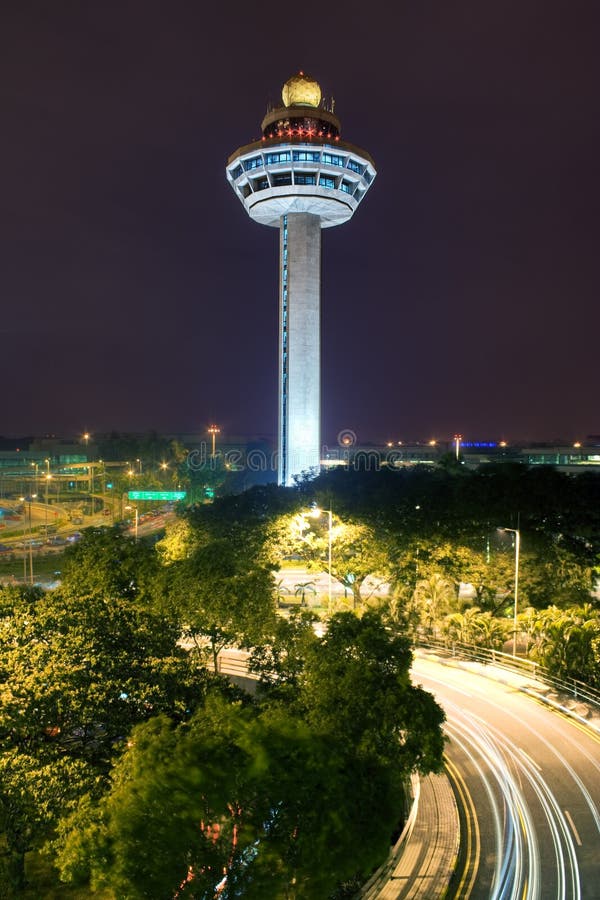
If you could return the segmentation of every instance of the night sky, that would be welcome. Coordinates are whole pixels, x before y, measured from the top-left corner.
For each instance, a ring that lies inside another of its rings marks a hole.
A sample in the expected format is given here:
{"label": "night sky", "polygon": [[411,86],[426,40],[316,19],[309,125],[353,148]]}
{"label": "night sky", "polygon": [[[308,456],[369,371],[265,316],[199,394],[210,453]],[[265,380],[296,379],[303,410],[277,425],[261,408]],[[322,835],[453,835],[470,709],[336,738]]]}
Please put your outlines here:
{"label": "night sky", "polygon": [[278,232],[251,222],[225,179],[225,159],[238,147],[258,137],[267,102],[279,102],[282,83],[302,68],[335,100],[343,138],[366,149],[375,160],[379,175],[351,222],[323,233],[323,437],[332,444],[341,429],[352,429],[361,441],[448,439],[458,430],[467,438],[573,440],[600,433],[599,376],[600,114],[600,4],[595,0],[464,2],[227,3],[88,0],[4,0],[0,13],[0,435],[120,430],[199,431],[215,419],[225,435],[274,434],[276,428]]}

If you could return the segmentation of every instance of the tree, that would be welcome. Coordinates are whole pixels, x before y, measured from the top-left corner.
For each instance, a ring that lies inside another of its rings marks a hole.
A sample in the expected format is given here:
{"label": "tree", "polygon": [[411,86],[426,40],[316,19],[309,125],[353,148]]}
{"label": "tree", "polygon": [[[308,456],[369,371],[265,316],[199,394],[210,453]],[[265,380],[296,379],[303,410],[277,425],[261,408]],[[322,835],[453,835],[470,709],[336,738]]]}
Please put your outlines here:
{"label": "tree", "polygon": [[62,746],[63,752],[77,752],[84,747],[88,756],[104,759],[110,754],[113,742],[127,734],[132,725],[162,710],[183,719],[200,698],[207,680],[206,674],[195,670],[185,652],[177,646],[179,632],[176,624],[153,612],[139,608],[126,601],[92,595],[85,598],[66,597],[55,590],[32,603],[25,601],[0,623],[0,682],[2,686],[2,704],[0,708],[0,732],[10,744],[25,751],[49,740]]}
{"label": "tree", "polygon": [[216,672],[220,650],[227,645],[252,645],[259,642],[265,628],[269,628],[276,614],[272,573],[268,568],[252,563],[244,553],[225,539],[217,539],[199,547],[193,555],[174,569],[171,590],[173,601],[184,626],[186,636],[192,640],[199,654],[204,656],[208,647]]}
{"label": "tree", "polygon": [[478,607],[470,607],[461,612],[456,612],[448,616],[442,626],[442,631],[452,640],[464,644],[476,644],[479,635],[478,622],[480,611]]}
{"label": "tree", "polygon": [[65,550],[63,568],[61,575],[61,590],[63,594],[82,597],[92,595],[133,600],[140,603],[152,603],[159,572],[158,561],[153,547],[142,541],[138,542],[124,534],[119,527],[109,528],[90,528],[83,530],[82,539]]}
{"label": "tree", "polygon": [[531,656],[547,668],[551,674],[561,678],[570,677],[583,681],[594,686],[600,684],[600,667],[598,663],[598,651],[600,643],[600,615],[590,604],[566,610],[553,606],[538,612],[534,628],[535,642],[530,652]]}
{"label": "tree", "polygon": [[0,883],[3,887],[2,897],[19,896],[25,886],[25,854],[33,849],[40,847],[45,840],[51,837],[60,817],[74,809],[81,794],[93,790],[97,775],[89,764],[82,760],[75,760],[48,747],[41,754],[21,753],[17,748],[5,748],[0,755],[0,834],[3,838],[3,846],[0,852]]}
{"label": "tree", "polygon": [[300,683],[299,702],[310,722],[330,733],[336,733],[348,746],[373,752],[400,765],[405,775],[414,769],[421,771],[437,771],[441,765],[443,739],[440,729],[444,716],[432,697],[411,684],[409,674],[412,656],[408,637],[388,632],[380,614],[370,611],[359,618],[351,613],[336,613],[330,620],[327,631],[321,640],[307,647],[304,673]]}
{"label": "tree", "polygon": [[317,594],[316,593],[315,583],[312,581],[308,581],[306,582],[302,582],[295,585],[295,595],[300,596],[301,600],[301,605],[304,606],[306,605],[306,594],[310,592],[313,596]]}
{"label": "tree", "polygon": [[430,633],[434,633],[439,626],[442,618],[447,613],[454,603],[455,599],[455,593],[451,584],[439,573],[434,573],[427,578],[421,579],[417,584],[412,598],[412,602],[417,611],[420,621]]}
{"label": "tree", "polygon": [[[386,580],[389,564],[386,542],[373,528],[355,521],[342,521],[332,516],[331,549],[331,575],[352,593],[354,609],[359,609],[371,597],[377,586]],[[302,515],[303,525],[292,544],[292,548],[306,561],[311,569],[322,571],[328,568],[329,544],[328,521]],[[363,596],[366,580],[372,576],[375,581],[367,595]]]}
{"label": "tree", "polygon": [[0,628],[0,742],[3,764],[0,793],[0,810],[14,881],[22,877],[22,861],[25,850],[41,846],[50,834],[62,809],[55,805],[53,815],[47,814],[54,792],[56,804],[89,789],[89,780],[101,784],[110,766],[111,755],[124,743],[132,726],[162,711],[182,722],[202,700],[210,675],[194,666],[177,644],[179,633],[174,623],[127,600],[108,598],[95,594],[81,598],[54,592],[42,594],[10,592],[10,602],[2,593]]}
{"label": "tree", "polygon": [[165,535],[156,545],[156,549],[160,562],[164,565],[169,565],[189,558],[201,542],[199,536],[187,518],[178,517],[167,524]]}
{"label": "tree", "polygon": [[[334,616],[325,639],[316,639],[305,613],[278,635],[290,650],[302,650],[304,665],[285,665],[265,673],[264,688],[257,701],[232,704],[210,694],[205,707],[178,728],[162,717],[134,730],[128,749],[113,771],[111,790],[97,808],[83,807],[64,827],[59,863],[64,879],[108,888],[131,900],[148,896],[211,897],[217,893],[224,898],[301,897],[316,900],[329,896],[337,884],[358,875],[364,879],[386,855],[397,818],[403,780],[414,767],[425,773],[442,767],[442,712],[430,695],[411,685],[408,673],[411,655],[405,638],[391,635],[378,617],[368,614],[360,620],[349,614]],[[275,652],[265,664],[286,655]],[[290,690],[281,694],[282,680]]]}

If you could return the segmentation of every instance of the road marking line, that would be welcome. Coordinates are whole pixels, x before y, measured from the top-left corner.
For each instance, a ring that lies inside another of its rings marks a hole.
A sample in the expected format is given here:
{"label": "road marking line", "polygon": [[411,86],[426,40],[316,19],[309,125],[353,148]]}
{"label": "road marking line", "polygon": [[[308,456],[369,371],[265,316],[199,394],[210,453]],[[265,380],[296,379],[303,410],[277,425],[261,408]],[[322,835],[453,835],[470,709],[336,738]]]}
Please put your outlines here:
{"label": "road marking line", "polygon": [[[451,783],[458,793],[462,804],[467,831],[464,867],[459,885],[453,893],[453,897],[469,898],[474,886],[478,872],[481,852],[479,824],[477,819],[476,810],[473,799],[459,770],[444,753],[444,762],[450,778]],[[470,878],[468,872],[471,866]]]}
{"label": "road marking line", "polygon": [[567,819],[572,830],[577,844],[581,847],[582,845],[582,841],[569,811],[565,809],[564,812]]}

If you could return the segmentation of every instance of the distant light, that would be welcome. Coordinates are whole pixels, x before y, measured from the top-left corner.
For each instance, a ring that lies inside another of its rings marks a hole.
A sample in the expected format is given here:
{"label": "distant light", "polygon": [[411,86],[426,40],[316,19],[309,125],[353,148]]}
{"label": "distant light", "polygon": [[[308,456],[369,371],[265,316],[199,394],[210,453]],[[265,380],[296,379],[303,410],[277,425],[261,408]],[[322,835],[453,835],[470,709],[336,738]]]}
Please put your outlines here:
{"label": "distant light", "polygon": [[574,448],[579,448],[581,447],[581,443],[579,442],[575,442],[573,445]]}
{"label": "distant light", "polygon": [[429,445],[431,446],[435,446],[437,442],[435,442],[437,441],[433,439],[429,441]]}

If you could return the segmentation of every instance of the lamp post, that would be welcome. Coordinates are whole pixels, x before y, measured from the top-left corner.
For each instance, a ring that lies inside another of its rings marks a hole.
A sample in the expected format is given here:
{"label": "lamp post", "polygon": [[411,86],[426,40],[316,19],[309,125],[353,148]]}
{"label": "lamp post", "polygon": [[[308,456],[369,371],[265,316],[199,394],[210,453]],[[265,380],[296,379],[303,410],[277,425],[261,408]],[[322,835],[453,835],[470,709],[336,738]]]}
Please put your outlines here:
{"label": "lamp post", "polygon": [[138,507],[134,505],[125,505],[125,511],[133,509],[134,511],[134,534],[135,542],[139,541],[138,540],[138,528],[139,520]]}
{"label": "lamp post", "polygon": [[[27,552],[26,543],[24,539],[24,552],[23,556],[24,564],[24,582],[27,582],[27,556],[29,555],[29,559],[30,582],[33,586],[33,563],[32,540],[32,529],[31,506],[32,501],[37,497],[37,493],[20,498],[23,503],[27,502],[28,506],[29,536],[29,554]],[[23,532],[25,537],[26,531],[26,524],[27,520],[24,514],[24,525]]]}
{"label": "lamp post", "polygon": [[515,534],[515,569],[514,592],[514,614],[513,637],[513,657],[516,657],[517,629],[518,595],[519,566],[520,546],[520,529],[503,528],[502,531],[510,532]]}
{"label": "lamp post", "polygon": [[207,432],[211,435],[212,443],[212,449],[211,456],[214,458],[216,454],[216,435],[220,433],[220,428],[213,424],[208,427]]}
{"label": "lamp post", "polygon": [[37,462],[32,462],[31,464],[34,469],[34,490],[37,494],[38,488],[38,468],[39,466]]}
{"label": "lamp post", "polygon": [[45,537],[47,541],[48,535],[48,519],[49,487],[49,483],[51,479],[50,468],[50,460],[48,457],[45,461],[47,468],[45,478]]}
{"label": "lamp post", "polygon": [[459,461],[460,455],[460,446],[462,439],[462,435],[458,434],[454,434],[455,452],[455,457],[457,461]]}
{"label": "lamp post", "polygon": [[[331,609],[332,595],[332,510],[330,509],[325,511],[328,517],[328,608]],[[311,511],[311,515],[315,518],[321,517],[322,510],[316,507]]]}

